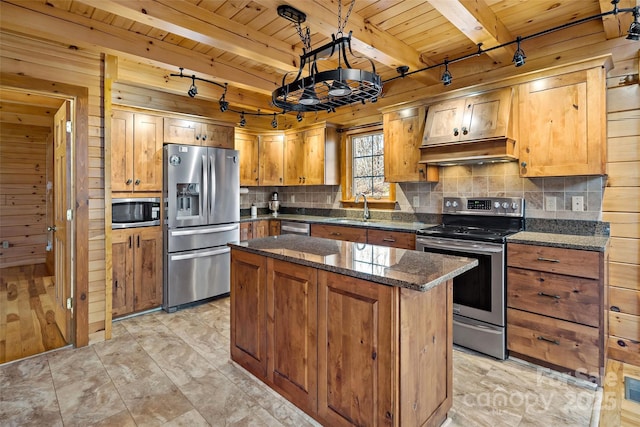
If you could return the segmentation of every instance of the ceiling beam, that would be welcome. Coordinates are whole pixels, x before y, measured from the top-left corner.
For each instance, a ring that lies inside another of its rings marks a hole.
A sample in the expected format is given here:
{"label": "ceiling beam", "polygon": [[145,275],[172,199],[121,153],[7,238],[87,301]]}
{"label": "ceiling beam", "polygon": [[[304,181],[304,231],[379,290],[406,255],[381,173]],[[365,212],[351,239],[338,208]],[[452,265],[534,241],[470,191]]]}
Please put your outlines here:
{"label": "ceiling beam", "polygon": [[[608,40],[619,37],[626,36],[628,30],[633,19],[633,14],[629,13],[619,13],[615,15],[609,15],[602,17],[602,19],[605,35]],[[637,7],[640,3],[640,1],[636,0],[620,0],[618,7],[620,9]],[[611,0],[599,0],[601,13],[609,12],[613,10],[613,5],[611,4]]]}
{"label": "ceiling beam", "polygon": [[[516,39],[492,11],[484,0],[428,0],[431,5],[476,45],[482,43],[483,48],[488,49]],[[506,65],[512,61],[515,50],[513,44],[485,53],[499,64]]]}
{"label": "ceiling beam", "polygon": [[[375,60],[394,69],[404,65],[409,66],[411,72],[434,64],[421,61],[420,53],[394,36],[378,28],[372,24],[353,11],[349,17],[345,31],[353,31],[351,43],[353,50],[364,56]],[[296,3],[297,7],[308,16],[303,26],[309,26],[312,32],[316,32],[330,38],[337,30],[337,7],[334,2],[328,2],[320,0],[309,1]],[[437,82],[439,78],[432,73],[419,73],[411,76],[412,79],[426,85]],[[282,4],[283,0],[255,0],[260,4],[275,11],[278,5]],[[343,20],[348,10],[348,5],[343,5]]]}
{"label": "ceiling beam", "polygon": [[293,47],[253,29],[239,24],[188,2],[182,2],[170,1],[163,4],[157,1],[147,0],[139,0],[134,2],[130,0],[75,0],[101,10],[178,35],[193,41],[249,59],[263,63],[280,70],[289,71],[294,71],[298,69],[299,56],[293,53]]}

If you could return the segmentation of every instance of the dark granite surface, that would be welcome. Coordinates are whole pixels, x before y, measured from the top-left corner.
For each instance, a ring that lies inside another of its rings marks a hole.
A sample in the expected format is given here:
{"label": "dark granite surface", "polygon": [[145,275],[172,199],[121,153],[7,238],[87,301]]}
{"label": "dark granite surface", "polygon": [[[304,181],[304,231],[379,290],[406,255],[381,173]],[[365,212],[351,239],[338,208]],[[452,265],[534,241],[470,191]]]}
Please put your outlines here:
{"label": "dark granite surface", "polygon": [[609,237],[605,236],[590,236],[574,235],[551,233],[545,233],[526,231],[515,234],[507,238],[507,243],[518,243],[552,247],[603,252],[607,246]]}
{"label": "dark granite surface", "polygon": [[251,240],[237,244],[231,243],[227,244],[232,248],[354,277],[390,286],[402,287],[419,291],[426,291],[479,265],[476,259],[437,254],[320,238],[295,235],[283,235]]}
{"label": "dark granite surface", "polygon": [[258,215],[257,217],[241,216],[240,222],[254,221],[264,219],[276,219],[286,221],[329,224],[368,228],[373,228],[385,230],[414,232],[419,229],[434,225],[436,223],[408,222],[394,220],[372,219],[365,221],[358,218],[352,217],[315,216],[311,215],[285,214],[279,214],[275,217],[270,214],[267,215]]}
{"label": "dark granite surface", "polygon": [[530,218],[525,218],[525,230],[534,232],[545,233],[563,234],[585,236],[609,236],[610,232],[610,225],[608,222],[579,220],[553,219]]}

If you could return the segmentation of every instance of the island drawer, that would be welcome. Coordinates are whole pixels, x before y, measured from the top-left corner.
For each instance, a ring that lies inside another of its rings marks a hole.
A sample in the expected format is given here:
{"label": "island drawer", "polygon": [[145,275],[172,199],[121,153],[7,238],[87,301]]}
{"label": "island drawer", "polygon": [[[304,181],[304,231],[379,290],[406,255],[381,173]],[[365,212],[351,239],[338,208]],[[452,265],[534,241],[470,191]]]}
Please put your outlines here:
{"label": "island drawer", "polygon": [[319,224],[311,224],[311,228],[310,235],[314,237],[328,238],[338,240],[349,241],[359,243],[367,243],[367,229],[361,228],[335,225]]}
{"label": "island drawer", "polygon": [[507,313],[509,324],[507,331],[507,346],[510,351],[526,355],[549,363],[576,371],[585,372],[597,376],[599,371],[599,329],[510,308],[508,308]]}
{"label": "island drawer", "polygon": [[507,264],[511,267],[517,267],[554,273],[594,279],[599,279],[599,267],[600,261],[598,252],[532,245],[509,243],[507,247]]}
{"label": "island drawer", "polygon": [[416,245],[415,238],[415,233],[402,232],[398,231],[379,230],[375,229],[369,229],[368,232],[367,243],[375,245],[388,246],[398,248],[414,250]]}
{"label": "island drawer", "polygon": [[599,281],[590,279],[575,277],[509,267],[507,274],[507,306],[583,324],[595,327],[599,327],[600,309],[600,302]]}

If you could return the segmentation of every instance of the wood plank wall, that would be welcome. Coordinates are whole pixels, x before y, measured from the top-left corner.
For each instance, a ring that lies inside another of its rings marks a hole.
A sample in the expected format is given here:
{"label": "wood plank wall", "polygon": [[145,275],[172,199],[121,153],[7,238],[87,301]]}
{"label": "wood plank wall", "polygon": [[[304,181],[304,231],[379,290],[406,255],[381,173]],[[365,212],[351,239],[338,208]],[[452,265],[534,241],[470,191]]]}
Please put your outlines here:
{"label": "wood plank wall", "polygon": [[88,264],[89,296],[88,330],[93,339],[99,339],[104,330],[105,312],[105,273],[104,250],[104,192],[102,135],[103,131],[102,106],[102,78],[103,72],[102,55],[73,47],[64,46],[0,32],[0,72],[13,73],[46,80],[51,80],[71,85],[87,87],[89,92],[89,148],[89,243]]}
{"label": "wood plank wall", "polygon": [[609,357],[627,363],[640,366],[640,114],[640,84],[638,80],[639,62],[637,54],[626,60],[617,62],[614,69],[609,73],[607,94],[608,140],[608,178],[603,200],[603,220],[611,223],[610,256],[608,265],[609,271],[609,336],[608,345]]}
{"label": "wood plank wall", "polygon": [[47,178],[47,148],[52,127],[3,123],[0,127],[0,242],[7,241],[9,248],[0,247],[0,268],[42,263],[46,262],[47,226],[46,182]]}

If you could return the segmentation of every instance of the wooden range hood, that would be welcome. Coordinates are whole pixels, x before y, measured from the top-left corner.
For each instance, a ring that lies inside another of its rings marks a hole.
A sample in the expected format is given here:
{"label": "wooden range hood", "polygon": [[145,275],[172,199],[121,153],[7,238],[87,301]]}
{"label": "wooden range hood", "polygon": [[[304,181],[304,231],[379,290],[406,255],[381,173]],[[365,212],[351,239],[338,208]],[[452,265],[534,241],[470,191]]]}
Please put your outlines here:
{"label": "wooden range hood", "polygon": [[419,163],[438,165],[472,164],[496,162],[518,161],[515,140],[503,137],[501,138],[442,145],[420,147],[421,155]]}

